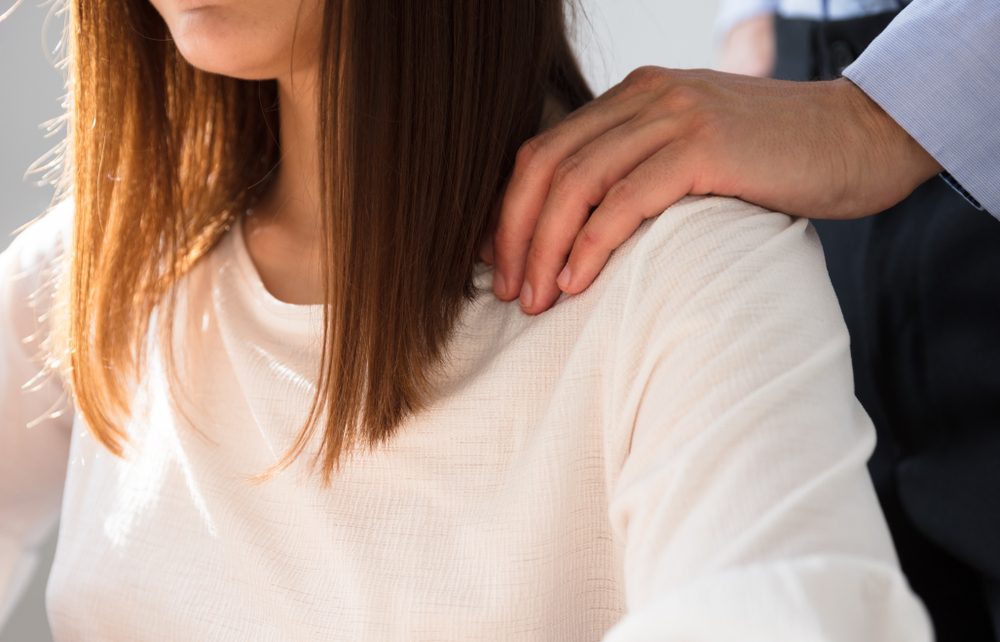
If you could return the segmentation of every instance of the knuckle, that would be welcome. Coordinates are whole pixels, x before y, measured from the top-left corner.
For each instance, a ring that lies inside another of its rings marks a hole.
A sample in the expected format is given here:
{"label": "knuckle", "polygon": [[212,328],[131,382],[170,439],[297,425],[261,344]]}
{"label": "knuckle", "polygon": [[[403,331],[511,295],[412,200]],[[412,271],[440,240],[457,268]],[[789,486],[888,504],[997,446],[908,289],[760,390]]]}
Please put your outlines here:
{"label": "knuckle", "polygon": [[518,228],[524,228],[524,221],[520,221],[509,218],[501,218],[492,234],[492,241],[495,247],[497,246],[508,247],[518,242],[524,233]]}
{"label": "knuckle", "polygon": [[700,91],[696,88],[687,84],[675,84],[667,89],[663,99],[666,107],[672,111],[689,111],[698,108],[702,103],[702,96]]}
{"label": "knuckle", "polygon": [[577,184],[581,161],[579,155],[574,154],[561,161],[556,167],[552,180],[553,188],[557,193],[562,194],[573,191]]}
{"label": "knuckle", "polygon": [[494,251],[499,255],[506,257],[508,253],[517,249],[520,243],[520,236],[510,225],[502,225],[497,228],[493,241],[494,245]]}
{"label": "knuckle", "polygon": [[635,186],[633,181],[628,179],[622,179],[613,185],[608,191],[603,201],[604,204],[612,210],[616,210],[628,206],[634,198],[635,194]]}
{"label": "knuckle", "polygon": [[535,167],[541,158],[544,148],[547,143],[547,136],[542,133],[529,138],[523,142],[516,153],[515,162],[515,167],[523,171],[530,171],[530,169]]}
{"label": "knuckle", "polygon": [[637,68],[628,73],[624,80],[624,85],[636,91],[650,90],[657,87],[666,81],[669,72],[663,68],[652,65],[645,65]]}
{"label": "knuckle", "polygon": [[718,121],[714,114],[708,110],[703,110],[691,113],[688,122],[687,129],[691,138],[698,140],[698,145],[702,146],[709,145],[715,141],[720,128]]}
{"label": "knuckle", "polygon": [[603,244],[602,240],[592,227],[586,225],[579,234],[576,240],[576,247],[573,253],[579,253],[584,254],[599,251],[603,249]]}
{"label": "knuckle", "polygon": [[541,266],[543,266],[548,257],[549,253],[544,244],[539,242],[534,242],[529,249],[527,259],[531,271],[533,272]]}

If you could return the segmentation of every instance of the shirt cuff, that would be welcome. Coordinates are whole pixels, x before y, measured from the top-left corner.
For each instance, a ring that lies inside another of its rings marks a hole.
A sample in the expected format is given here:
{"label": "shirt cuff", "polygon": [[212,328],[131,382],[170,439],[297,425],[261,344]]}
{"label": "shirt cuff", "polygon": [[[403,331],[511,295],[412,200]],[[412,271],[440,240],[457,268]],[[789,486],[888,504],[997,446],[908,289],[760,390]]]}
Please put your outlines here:
{"label": "shirt cuff", "polygon": [[947,171],[943,171],[939,175],[947,184],[967,201],[974,208],[981,211],[985,211],[985,208],[952,176]]}
{"label": "shirt cuff", "polygon": [[843,74],[877,103],[941,164],[952,186],[960,183],[973,202],[1000,219],[1000,104],[1000,38],[1000,3],[995,0],[914,0]]}

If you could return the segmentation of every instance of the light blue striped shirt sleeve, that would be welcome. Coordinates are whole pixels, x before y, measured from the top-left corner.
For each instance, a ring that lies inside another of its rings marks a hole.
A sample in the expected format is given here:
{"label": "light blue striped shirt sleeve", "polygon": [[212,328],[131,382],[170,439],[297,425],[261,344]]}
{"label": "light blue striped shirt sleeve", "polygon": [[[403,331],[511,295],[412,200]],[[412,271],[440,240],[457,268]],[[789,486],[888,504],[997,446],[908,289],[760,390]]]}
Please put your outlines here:
{"label": "light blue striped shirt sleeve", "polygon": [[908,132],[989,212],[1000,219],[1000,0],[914,0],[844,73]]}

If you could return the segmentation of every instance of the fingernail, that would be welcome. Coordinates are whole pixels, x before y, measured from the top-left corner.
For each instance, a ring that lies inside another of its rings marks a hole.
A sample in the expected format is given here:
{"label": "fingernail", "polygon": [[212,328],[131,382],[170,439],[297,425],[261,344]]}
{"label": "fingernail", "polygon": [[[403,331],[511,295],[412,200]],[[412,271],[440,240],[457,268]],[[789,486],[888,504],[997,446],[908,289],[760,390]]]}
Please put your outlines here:
{"label": "fingernail", "polygon": [[503,276],[499,270],[494,271],[493,285],[494,291],[497,295],[502,297],[506,295],[506,288],[505,281]]}
{"label": "fingernail", "polygon": [[522,287],[520,294],[520,302],[522,308],[530,308],[532,303],[532,299],[533,295],[532,288],[529,282],[525,281]]}
{"label": "fingernail", "polygon": [[571,273],[568,263],[560,273],[557,278],[557,283],[562,290],[566,290],[569,286],[571,278]]}

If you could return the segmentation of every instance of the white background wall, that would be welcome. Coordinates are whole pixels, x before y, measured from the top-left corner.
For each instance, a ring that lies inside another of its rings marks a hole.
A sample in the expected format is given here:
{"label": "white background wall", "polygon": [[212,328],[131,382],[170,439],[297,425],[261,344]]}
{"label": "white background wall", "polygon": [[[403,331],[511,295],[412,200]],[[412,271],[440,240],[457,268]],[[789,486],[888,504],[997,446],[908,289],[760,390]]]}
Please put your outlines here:
{"label": "white background wall", "polygon": [[[62,91],[62,82],[43,46],[43,18],[48,9],[36,0],[26,0],[0,27],[0,248],[6,248],[14,229],[40,212],[49,202],[51,191],[24,180],[23,175],[30,164],[52,146],[55,140],[43,138],[40,123],[59,114],[59,97]],[[577,47],[587,75],[596,93],[601,93],[634,68],[646,64],[676,67],[709,67],[713,61],[711,26],[717,0],[581,0],[582,8],[577,25]],[[43,642],[51,639],[44,616],[44,585],[54,546],[54,537],[46,544],[44,559],[38,576],[5,628],[0,631],[0,642]],[[59,39],[55,20],[44,38],[53,46]],[[0,15],[12,5],[12,0],[0,0]]]}

